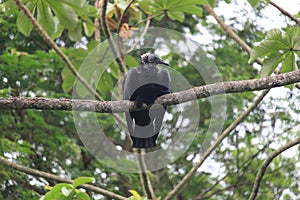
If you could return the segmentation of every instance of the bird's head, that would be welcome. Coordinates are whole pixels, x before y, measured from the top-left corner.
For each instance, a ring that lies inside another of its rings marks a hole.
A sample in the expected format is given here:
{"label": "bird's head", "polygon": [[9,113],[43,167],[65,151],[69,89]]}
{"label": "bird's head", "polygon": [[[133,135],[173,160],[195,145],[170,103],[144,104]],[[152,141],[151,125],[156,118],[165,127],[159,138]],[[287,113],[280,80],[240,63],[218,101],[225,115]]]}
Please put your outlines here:
{"label": "bird's head", "polygon": [[169,66],[169,64],[163,60],[158,56],[154,54],[150,53],[146,53],[142,55],[141,56],[141,63],[144,64],[151,64],[155,65],[159,64],[163,64],[167,66]]}

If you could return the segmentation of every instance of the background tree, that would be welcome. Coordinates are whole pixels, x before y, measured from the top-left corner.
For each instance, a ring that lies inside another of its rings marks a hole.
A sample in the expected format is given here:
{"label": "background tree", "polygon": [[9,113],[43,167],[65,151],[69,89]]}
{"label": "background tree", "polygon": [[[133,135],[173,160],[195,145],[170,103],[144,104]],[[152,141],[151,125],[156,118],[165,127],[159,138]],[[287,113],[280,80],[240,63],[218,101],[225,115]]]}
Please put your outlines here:
{"label": "background tree", "polygon": [[[147,184],[139,174],[120,172],[108,167],[91,155],[84,146],[77,134],[72,113],[64,110],[38,109],[23,109],[25,104],[22,98],[28,99],[55,98],[63,105],[63,100],[72,98],[75,76],[84,82],[77,70],[86,56],[91,52],[93,48],[113,34],[119,33],[123,37],[130,37],[130,32],[143,27],[147,30],[148,26],[162,27],[178,31],[195,38],[211,36],[211,41],[202,45],[208,56],[214,60],[224,81],[246,80],[294,71],[298,70],[300,41],[299,15],[292,15],[271,1],[255,1],[249,0],[242,3],[227,1],[172,0],[168,1],[133,0],[129,2],[124,0],[115,1],[99,0],[94,1],[78,0],[25,0],[0,1],[0,93],[1,97],[0,154],[0,182],[1,186],[0,199],[38,199],[47,193],[45,199],[62,199],[72,195],[78,199],[138,199],[139,195],[151,198],[160,197],[164,199],[260,199],[299,199],[299,183],[298,179],[299,163],[298,147],[299,141],[299,89],[293,85],[268,91],[232,93],[226,94],[228,110],[223,132],[219,136],[203,154],[200,150],[204,137],[196,137],[189,149],[175,162],[162,169],[145,174],[152,184]],[[104,73],[94,91],[98,100],[110,100],[114,87],[122,77],[126,68],[137,66],[140,51],[124,52],[121,45],[116,47],[116,51],[121,50],[122,56]],[[118,125],[120,119],[108,113],[98,113],[97,117],[105,133],[114,143],[125,149],[130,149],[130,142]],[[201,86],[206,83],[195,73],[195,69],[182,58],[171,52],[164,56],[173,68],[186,77],[193,86]],[[286,21],[285,26],[277,29],[267,30],[257,23],[266,18],[265,9],[272,7],[279,9],[280,17]],[[210,102],[206,99],[197,100],[201,117],[197,132],[201,133],[208,129],[210,118]],[[228,20],[225,16],[219,16],[213,11],[230,5],[238,11],[236,16]],[[170,120],[164,125],[170,129],[176,125]],[[155,195],[143,192],[149,187],[153,189]],[[293,150],[286,154],[282,151],[293,146]],[[31,14],[26,13],[23,4],[28,8]],[[207,32],[209,36],[202,36],[203,32]],[[217,23],[212,22],[211,17],[215,18]],[[93,182],[93,186],[83,184]],[[251,18],[250,14],[255,14],[255,18]],[[166,138],[160,138],[163,143]],[[30,16],[37,20],[30,20]]]}

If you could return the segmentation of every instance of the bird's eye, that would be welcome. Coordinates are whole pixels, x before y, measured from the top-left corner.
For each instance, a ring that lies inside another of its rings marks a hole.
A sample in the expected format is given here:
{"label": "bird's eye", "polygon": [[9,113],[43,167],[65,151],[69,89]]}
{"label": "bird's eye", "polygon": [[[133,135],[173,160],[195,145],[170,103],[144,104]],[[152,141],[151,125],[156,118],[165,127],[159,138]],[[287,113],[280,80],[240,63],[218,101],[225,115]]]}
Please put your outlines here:
{"label": "bird's eye", "polygon": [[154,58],[152,57],[151,57],[147,60],[151,63],[155,62],[154,61]]}

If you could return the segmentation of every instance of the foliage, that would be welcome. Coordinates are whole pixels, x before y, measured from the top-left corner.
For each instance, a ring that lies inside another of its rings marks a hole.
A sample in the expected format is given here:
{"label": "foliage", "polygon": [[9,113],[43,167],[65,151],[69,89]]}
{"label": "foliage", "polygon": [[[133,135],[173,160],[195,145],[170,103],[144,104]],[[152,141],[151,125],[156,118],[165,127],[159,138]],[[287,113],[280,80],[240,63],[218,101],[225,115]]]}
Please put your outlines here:
{"label": "foliage", "polygon": [[46,188],[51,190],[50,191],[46,193],[46,194],[43,198],[43,200],[62,200],[66,199],[81,200],[88,200],[90,199],[88,195],[84,192],[77,189],[80,185],[88,183],[92,183],[95,182],[95,179],[90,177],[80,177],[76,179],[75,179],[72,184],[62,183],[57,184],[53,187],[48,187]]}
{"label": "foliage", "polygon": [[[192,14],[193,14],[200,17],[202,13],[201,8],[197,5],[202,5],[206,3],[206,1],[202,0],[203,1],[192,0],[188,0],[184,1],[178,0],[169,1],[165,0],[161,1],[141,0],[138,5],[141,9],[148,14],[154,15],[158,15],[164,13],[166,13],[169,18],[173,20],[178,20],[179,22],[183,22],[185,18],[185,13]],[[160,19],[162,18],[157,18]]]}
{"label": "foliage", "polygon": [[[12,109],[0,111],[0,155],[24,166],[74,179],[73,184],[63,183],[48,179],[33,176],[10,168],[0,163],[0,199],[89,199],[111,199],[93,192],[79,189],[82,184],[90,183],[134,200],[145,199],[139,175],[117,171],[104,165],[102,160],[95,159],[84,146],[76,133],[71,112],[63,111],[29,110]],[[279,66],[281,74],[298,69],[300,32],[299,26],[287,26],[282,29],[277,28],[267,31],[250,18],[245,23],[241,23],[241,17],[246,18],[250,13],[240,13],[229,21],[234,32],[249,45],[254,47],[250,57],[242,51],[240,46],[224,33],[218,24],[212,23],[202,5],[207,4],[214,8],[223,5],[223,0],[185,0],[163,0],[159,1],[137,0],[130,7],[123,17],[122,24],[143,28],[147,18],[151,19],[151,25],[176,30],[196,39],[204,32],[208,32],[212,39],[203,45],[206,55],[212,58],[216,64],[224,81],[253,79],[259,76],[270,76]],[[276,90],[270,95],[228,136],[190,180],[182,191],[176,195],[175,199],[247,199],[259,167],[270,152],[299,136],[300,95],[298,90],[290,88]],[[90,96],[83,87],[74,87],[77,83],[74,75],[57,54],[41,38],[23,13],[18,9],[13,0],[0,1],[0,96],[5,98],[21,96],[29,97],[71,98],[73,91],[82,99]],[[91,54],[100,41],[105,41],[105,36],[100,33],[100,39],[94,38],[98,27],[94,27],[94,19],[99,18],[100,8],[94,5],[95,1],[79,0],[23,0],[26,5],[42,27],[56,42],[71,61],[77,70],[81,68],[87,55]],[[156,196],[165,197],[201,157],[204,134],[210,125],[211,110],[210,99],[198,100],[200,119],[196,137],[189,149],[175,162],[162,169],[148,173]],[[257,199],[299,199],[300,185],[296,175],[299,174],[298,146],[293,155],[282,155],[274,159],[266,172]],[[104,100],[110,100],[116,94],[115,87],[120,81],[117,63],[106,63],[111,57],[104,52],[109,45],[105,43],[95,55],[97,63],[91,63],[80,71],[86,80],[94,80],[94,86]],[[227,94],[227,118],[224,129],[230,125],[255,100],[256,91],[237,94]],[[184,76],[193,87],[206,84],[186,58],[168,51],[164,57],[176,71]],[[130,142],[114,118],[109,114],[97,114],[98,121],[106,135],[115,144],[125,149],[130,149]],[[106,15],[110,31],[116,35],[120,19],[129,2],[125,0],[109,1]],[[259,20],[266,16],[261,10],[268,6],[268,1],[248,0]],[[122,57],[128,68],[138,66],[140,51],[131,51]],[[176,128],[175,119],[181,117],[169,109],[168,113],[173,120],[166,120],[164,127],[171,132]],[[258,58],[264,59],[261,70],[252,64]],[[97,66],[106,64],[110,67],[104,71],[98,71]],[[162,145],[170,137],[163,135],[158,139]],[[224,0],[228,5],[239,8],[234,1]],[[204,68],[209,66],[200,58],[199,65]],[[98,80],[100,72],[105,74]]]}
{"label": "foliage", "polygon": [[281,62],[280,72],[284,73],[299,69],[298,68],[296,62],[297,59],[299,59],[300,39],[300,27],[296,26],[297,27],[287,27],[284,33],[284,35],[280,29],[273,29],[267,32],[265,39],[257,46],[253,50],[250,57],[249,61],[250,63],[259,57],[265,58],[263,64],[262,70],[261,71],[261,75],[264,77],[269,75],[274,72],[276,68]]}
{"label": "foliage", "polygon": [[[96,9],[85,1],[79,0],[53,1],[49,0],[43,1],[33,0],[24,1],[26,7],[30,10],[32,14],[37,16],[38,22],[50,37],[54,38],[58,38],[62,33],[64,29],[68,29],[68,34],[71,40],[75,41],[80,39],[82,36],[82,25],[84,28],[85,33],[88,37],[93,34],[94,28],[92,21],[89,17],[96,16]],[[17,24],[18,28],[25,36],[29,36],[33,28],[33,26],[22,11],[18,16],[17,20]],[[6,10],[12,10],[9,12],[14,12],[17,8],[13,0],[9,0],[4,4]]]}

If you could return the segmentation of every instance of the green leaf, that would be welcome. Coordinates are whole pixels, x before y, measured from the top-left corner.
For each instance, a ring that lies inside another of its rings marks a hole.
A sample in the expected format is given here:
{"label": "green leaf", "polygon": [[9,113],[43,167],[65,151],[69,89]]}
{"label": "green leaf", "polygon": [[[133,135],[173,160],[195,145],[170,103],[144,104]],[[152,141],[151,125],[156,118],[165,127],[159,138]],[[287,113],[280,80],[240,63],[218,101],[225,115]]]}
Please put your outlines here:
{"label": "green leaf", "polygon": [[90,200],[90,197],[88,196],[89,195],[84,192],[81,191],[77,193],[76,196],[76,200]]}
{"label": "green leaf", "polygon": [[68,31],[68,35],[71,41],[77,41],[81,39],[82,35],[82,27],[80,23],[78,23],[76,27],[76,28],[71,30],[70,28]]}
{"label": "green leaf", "polygon": [[195,14],[196,16],[201,17],[202,15],[202,10],[199,6],[193,5],[189,5],[191,6],[184,6],[179,8],[175,8],[171,10],[174,11],[180,11],[191,14]]}
{"label": "green leaf", "polygon": [[153,4],[154,4],[152,0],[140,0],[138,3],[138,7],[139,7],[148,14],[152,14],[157,12],[161,9],[154,8]]}
{"label": "green leaf", "polygon": [[85,18],[83,22],[84,31],[85,33],[88,37],[92,36],[95,30],[95,27],[92,22],[89,18]]}
{"label": "green leaf", "polygon": [[62,33],[64,29],[64,26],[61,25],[58,20],[57,17],[54,17],[54,19],[55,23],[59,24],[57,25],[57,29],[56,29],[55,33],[54,33],[52,38],[55,39],[61,36]]}
{"label": "green leaf", "polygon": [[139,65],[139,63],[136,59],[135,57],[134,59],[134,57],[130,55],[126,55],[125,60],[126,65],[130,68],[131,67],[135,67]]}
{"label": "green leaf", "polygon": [[263,65],[261,71],[261,75],[262,77],[266,77],[270,75],[276,68],[278,65],[283,59],[283,55],[278,52],[275,52],[272,54],[267,58],[263,61]]}
{"label": "green leaf", "polygon": [[3,3],[3,4],[5,11],[8,15],[11,15],[15,13],[18,9],[17,5],[16,4],[13,0],[9,0]]}
{"label": "green leaf", "polygon": [[290,49],[288,42],[287,42],[285,37],[282,36],[282,32],[278,29],[271,29],[266,35],[266,36],[265,40],[260,43],[259,45],[254,47],[250,55],[250,58],[248,62],[251,63],[253,62],[259,57],[263,58],[268,55],[278,51],[283,50],[285,51]]}
{"label": "green leaf", "polygon": [[82,8],[86,2],[86,0],[59,0],[62,2],[71,6],[72,7],[77,7]]}
{"label": "green leaf", "polygon": [[88,183],[92,183],[95,182],[95,178],[89,177],[80,177],[74,180],[72,185],[73,185],[74,188],[76,188],[81,185],[84,184]]}
{"label": "green leaf", "polygon": [[207,4],[213,8],[216,6],[216,2],[218,1],[215,0],[207,0]]}
{"label": "green leaf", "polygon": [[135,200],[141,200],[141,196],[138,194],[139,193],[134,190],[129,190],[130,193],[134,196]]}
{"label": "green leaf", "polygon": [[253,7],[255,7],[259,1],[260,0],[248,0],[248,3]]}
{"label": "green leaf", "polygon": [[114,85],[113,84],[113,80],[111,76],[111,74],[106,71],[102,73],[102,75],[97,87],[102,95],[108,95],[106,94],[112,90]]}
{"label": "green leaf", "polygon": [[[20,32],[26,36],[29,36],[32,30],[33,26],[29,20],[28,19],[26,15],[22,12],[21,11],[17,18],[17,26]],[[36,1],[29,1],[26,5],[26,7],[30,10],[33,15],[35,14],[36,5]]]}
{"label": "green leaf", "polygon": [[296,26],[294,27],[289,27],[286,32],[287,37],[289,42],[290,47],[293,48],[294,48],[297,43],[299,43],[300,37],[300,27]]}
{"label": "green leaf", "polygon": [[56,28],[55,29],[56,23],[55,25],[54,17],[50,10],[49,5],[46,1],[38,1],[37,6],[37,19],[38,23],[42,26],[46,33],[51,37],[53,37],[54,32]]}
{"label": "green leaf", "polygon": [[184,20],[184,13],[194,14],[198,16],[202,16],[202,9],[195,5],[201,5],[206,4],[206,0],[199,0],[201,1],[193,0],[188,0],[184,1],[180,0],[176,0],[168,1],[170,0],[155,1],[147,0],[143,0],[139,2],[138,6],[143,9],[146,13],[151,14],[155,13],[156,14],[163,13],[167,10],[167,15],[173,20],[177,20],[181,22]]}
{"label": "green leaf", "polygon": [[179,22],[183,22],[183,21],[185,17],[183,12],[179,11],[168,11],[167,14],[170,19],[174,20],[178,20]]}
{"label": "green leaf", "polygon": [[74,75],[73,74],[69,69],[70,68],[66,67],[62,70],[62,76],[63,80],[62,87],[65,93],[67,93],[71,91],[74,86],[75,80],[76,80]]}
{"label": "green leaf", "polygon": [[296,64],[295,61],[295,57],[294,53],[290,52],[288,52],[282,63],[281,72],[284,73],[288,72],[293,71],[295,67],[293,66]]}
{"label": "green leaf", "polygon": [[[114,62],[109,66],[109,69],[111,70],[110,74],[113,75],[111,76],[118,80],[119,78],[118,69],[119,71],[119,69]],[[129,65],[127,63],[126,61],[126,65]],[[125,58],[126,60],[126,57]]]}
{"label": "green leaf", "polygon": [[[281,71],[282,73],[286,73],[292,71],[296,68],[295,65],[296,65],[295,61],[295,57],[294,53],[290,52],[289,52],[286,57],[284,61],[282,63]],[[293,88],[293,84],[289,84],[291,85],[286,85],[285,87],[289,88],[291,90]]]}
{"label": "green leaf", "polygon": [[56,184],[49,192],[48,191],[44,197],[44,200],[61,200],[68,199],[63,195],[62,191],[62,188],[65,187],[67,189],[72,189],[72,186],[70,184],[64,183],[58,183],[60,184]]}
{"label": "green leaf", "polygon": [[167,9],[179,8],[182,7],[187,6],[198,5],[202,5],[206,4],[206,1],[204,0],[184,0],[186,1],[178,0],[171,0],[173,1],[168,1]]}
{"label": "green leaf", "polygon": [[68,29],[74,30],[76,26],[78,21],[78,17],[73,8],[68,5],[61,2],[60,1],[46,0],[51,6],[51,8],[57,17],[59,21],[62,25]]}

